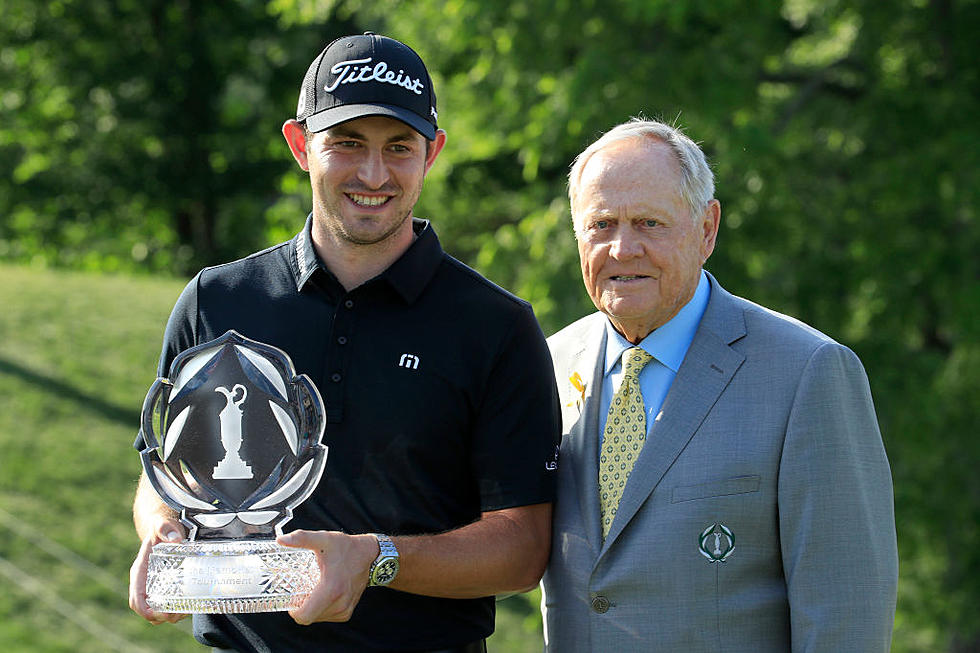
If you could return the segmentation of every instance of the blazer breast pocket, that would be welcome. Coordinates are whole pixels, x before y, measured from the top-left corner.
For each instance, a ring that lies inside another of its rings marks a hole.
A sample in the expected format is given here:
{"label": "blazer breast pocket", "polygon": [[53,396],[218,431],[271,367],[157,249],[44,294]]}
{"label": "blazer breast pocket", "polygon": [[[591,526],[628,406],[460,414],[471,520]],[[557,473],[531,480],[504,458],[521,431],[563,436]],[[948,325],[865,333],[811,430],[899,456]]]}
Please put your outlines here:
{"label": "blazer breast pocket", "polygon": [[700,499],[750,493],[758,491],[760,487],[761,479],[760,475],[749,475],[711,481],[694,485],[674,487],[671,494],[671,504]]}

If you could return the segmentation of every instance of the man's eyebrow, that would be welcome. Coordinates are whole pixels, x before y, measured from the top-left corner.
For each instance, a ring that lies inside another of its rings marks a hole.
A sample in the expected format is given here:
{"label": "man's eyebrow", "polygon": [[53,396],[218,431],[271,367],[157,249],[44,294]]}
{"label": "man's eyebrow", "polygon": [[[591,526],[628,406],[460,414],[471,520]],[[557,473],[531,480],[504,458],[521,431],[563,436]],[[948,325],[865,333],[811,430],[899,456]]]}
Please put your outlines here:
{"label": "man's eyebrow", "polygon": [[344,125],[341,125],[330,128],[328,131],[328,135],[334,137],[348,137],[364,139],[364,135],[352,128]]}
{"label": "man's eyebrow", "polygon": [[387,141],[389,143],[397,142],[416,141],[415,133],[410,127],[404,131],[397,133],[391,136]]}
{"label": "man's eyebrow", "polygon": [[[364,134],[351,127],[343,125],[339,125],[329,130],[328,134],[333,137],[346,137],[364,140],[366,138]],[[411,128],[407,127],[404,131],[397,132],[389,137],[386,142],[390,143],[395,142],[401,142],[414,140]]]}
{"label": "man's eyebrow", "polygon": [[605,205],[601,205],[591,209],[587,208],[583,210],[581,214],[587,219],[616,220],[624,219],[633,221],[649,217],[662,218],[671,216],[670,212],[664,210],[660,207],[639,203],[629,208],[625,215],[619,210],[611,208]]}
{"label": "man's eyebrow", "polygon": [[616,212],[603,206],[601,206],[594,209],[584,211],[583,213],[586,217],[594,219],[598,218],[605,219],[616,218]]}

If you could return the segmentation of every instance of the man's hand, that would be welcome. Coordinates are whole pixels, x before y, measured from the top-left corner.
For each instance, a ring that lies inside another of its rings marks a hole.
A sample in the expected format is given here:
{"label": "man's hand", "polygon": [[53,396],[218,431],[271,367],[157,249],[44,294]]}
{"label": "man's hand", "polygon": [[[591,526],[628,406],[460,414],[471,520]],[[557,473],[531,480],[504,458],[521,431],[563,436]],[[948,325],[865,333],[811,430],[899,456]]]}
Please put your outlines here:
{"label": "man's hand", "polygon": [[159,516],[152,523],[152,531],[143,539],[141,547],[130,570],[129,601],[131,609],[151,623],[155,625],[167,622],[174,623],[187,616],[186,614],[160,613],[153,611],[146,602],[146,584],[148,560],[153,546],[160,542],[167,542],[172,543],[182,541],[186,536],[185,530],[182,524],[175,519]]}
{"label": "man's hand", "polygon": [[344,622],[349,620],[368,582],[368,573],[371,565],[380,552],[377,540],[373,535],[349,535],[334,531],[313,531],[297,530],[277,538],[277,542],[285,546],[311,549],[316,555],[320,569],[320,579],[310,595],[300,606],[289,611],[290,616],[300,625],[307,625],[317,622]]}

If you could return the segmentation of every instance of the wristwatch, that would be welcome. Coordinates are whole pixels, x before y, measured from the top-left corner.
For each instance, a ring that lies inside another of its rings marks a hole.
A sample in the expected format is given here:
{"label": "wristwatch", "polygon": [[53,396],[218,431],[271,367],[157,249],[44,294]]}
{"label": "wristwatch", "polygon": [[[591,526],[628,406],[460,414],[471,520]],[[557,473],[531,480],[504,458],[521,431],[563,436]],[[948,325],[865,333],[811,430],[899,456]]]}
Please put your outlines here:
{"label": "wristwatch", "polygon": [[384,586],[389,584],[397,575],[399,568],[399,555],[397,549],[389,536],[382,534],[373,534],[377,539],[380,551],[378,556],[372,564],[369,570],[369,581],[368,586]]}

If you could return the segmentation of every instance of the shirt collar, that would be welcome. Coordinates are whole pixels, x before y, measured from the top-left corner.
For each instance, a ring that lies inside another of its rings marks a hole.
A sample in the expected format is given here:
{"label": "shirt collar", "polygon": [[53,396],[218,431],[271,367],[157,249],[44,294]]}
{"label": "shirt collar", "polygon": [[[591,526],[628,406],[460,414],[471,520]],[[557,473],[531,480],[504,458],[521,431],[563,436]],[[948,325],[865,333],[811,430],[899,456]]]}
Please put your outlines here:
{"label": "shirt collar", "polygon": [[443,258],[444,253],[434,229],[428,220],[413,218],[413,229],[416,237],[411,246],[391,265],[376,278],[386,282],[408,303],[413,303],[421,294],[435,273]]}
{"label": "shirt collar", "polygon": [[[413,303],[420,295],[434,274],[443,257],[443,250],[434,229],[428,220],[413,218],[413,228],[416,238],[406,251],[390,266],[379,275],[366,283],[383,282],[390,286],[408,303]],[[311,232],[312,226],[312,212],[308,217],[303,229],[293,238],[293,248],[294,256],[290,257],[290,264],[293,268],[297,291],[301,291],[318,271],[336,282],[334,277],[320,259],[313,245]]]}
{"label": "shirt collar", "polygon": [[294,256],[290,258],[290,263],[294,269],[297,291],[301,291],[314,273],[322,267],[313,245],[311,233],[312,223],[312,212],[308,217],[303,228],[293,239]]}
{"label": "shirt collar", "polygon": [[[706,273],[702,270],[697,288],[691,300],[681,308],[675,316],[646,336],[638,345],[664,365],[675,373],[678,371],[697,330],[710,297],[710,286]],[[606,327],[605,375],[609,375],[618,363],[623,352],[634,346],[614,328],[607,318]]]}

